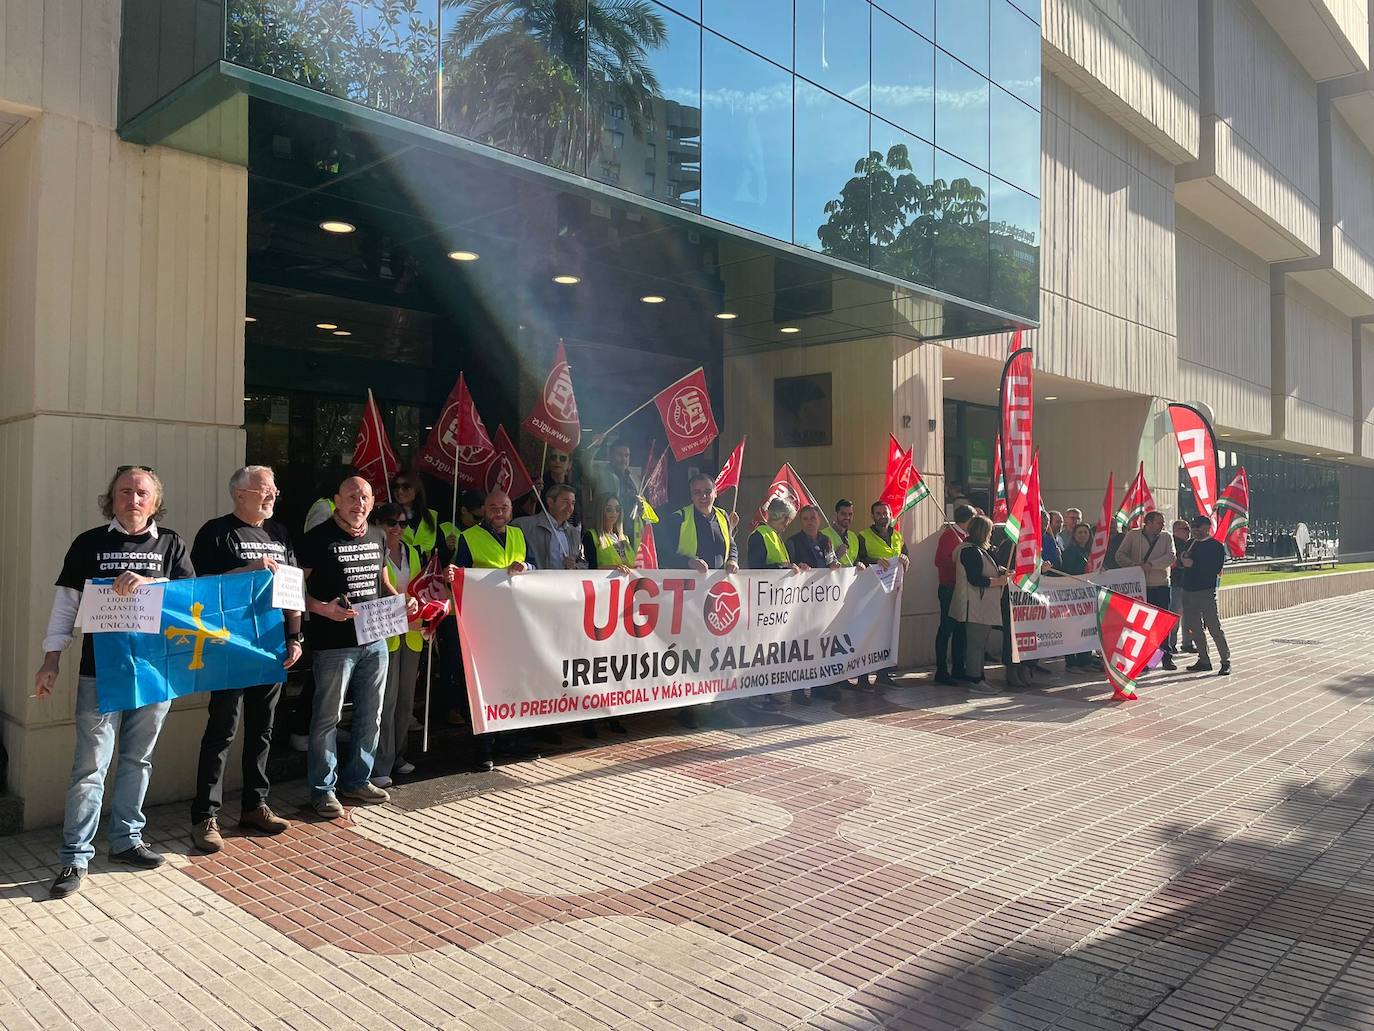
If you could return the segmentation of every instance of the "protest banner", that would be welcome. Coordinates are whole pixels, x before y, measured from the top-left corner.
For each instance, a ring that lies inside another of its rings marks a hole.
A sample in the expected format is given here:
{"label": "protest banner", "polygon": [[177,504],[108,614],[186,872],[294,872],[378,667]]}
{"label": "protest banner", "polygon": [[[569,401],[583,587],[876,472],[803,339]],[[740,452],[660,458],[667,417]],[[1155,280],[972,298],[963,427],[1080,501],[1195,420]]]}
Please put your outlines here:
{"label": "protest banner", "polygon": [[359,646],[407,633],[408,623],[405,596],[399,594],[356,603],[355,631],[357,642]]}
{"label": "protest banner", "polygon": [[1097,591],[1093,584],[1102,585],[1122,595],[1141,600],[1145,600],[1145,581],[1143,571],[1137,567],[1103,570],[1083,578],[1056,577],[1048,574],[1041,577],[1035,595],[1011,589],[1012,658],[1018,662],[1094,651],[1100,648],[1097,623]]}
{"label": "protest banner", "polygon": [[271,605],[276,608],[302,612],[306,611],[304,571],[300,568],[280,563],[272,575],[272,590]]}
{"label": "protest banner", "polygon": [[840,569],[795,574],[787,570],[698,575],[686,570],[643,571],[628,577],[601,571],[547,571],[510,577],[504,570],[465,570],[456,588],[460,599],[459,626],[475,733],[600,718],[825,685],[896,665],[902,590],[887,591],[872,570]]}

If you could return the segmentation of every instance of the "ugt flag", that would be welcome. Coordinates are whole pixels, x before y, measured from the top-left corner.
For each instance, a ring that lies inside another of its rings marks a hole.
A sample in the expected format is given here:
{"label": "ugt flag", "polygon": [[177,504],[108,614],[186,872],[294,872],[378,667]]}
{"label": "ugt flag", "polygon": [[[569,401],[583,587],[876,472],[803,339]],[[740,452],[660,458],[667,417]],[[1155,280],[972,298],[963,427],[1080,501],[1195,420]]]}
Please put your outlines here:
{"label": "ugt flag", "polygon": [[712,443],[718,432],[711,405],[703,368],[698,368],[656,394],[653,401],[658,410],[675,459],[681,461],[701,453]]}
{"label": "ugt flag", "polygon": [[577,448],[581,437],[581,425],[563,340],[559,339],[552,368],[547,376],[538,401],[523,425],[535,438],[558,450],[570,452]]}
{"label": "ugt flag", "polygon": [[273,684],[285,679],[285,646],[282,611],[272,606],[272,572],[260,571],[169,581],[164,588],[160,631],[156,634],[111,632],[94,635],[99,708],[102,713],[122,711],[199,692]]}
{"label": "ugt flag", "polygon": [[479,477],[494,457],[495,448],[476,409],[461,373],[418,456],[418,462],[425,471],[438,478],[457,481],[458,485],[467,489],[482,489]]}

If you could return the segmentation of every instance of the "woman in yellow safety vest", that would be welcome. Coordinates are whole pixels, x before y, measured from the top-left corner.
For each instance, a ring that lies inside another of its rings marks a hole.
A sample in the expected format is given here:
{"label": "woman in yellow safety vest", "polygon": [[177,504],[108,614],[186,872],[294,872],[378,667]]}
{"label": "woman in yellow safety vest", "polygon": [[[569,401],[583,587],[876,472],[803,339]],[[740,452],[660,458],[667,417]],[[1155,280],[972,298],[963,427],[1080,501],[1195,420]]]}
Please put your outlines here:
{"label": "woman in yellow safety vest", "polygon": [[601,497],[597,502],[593,522],[584,532],[584,549],[590,569],[613,569],[622,574],[629,573],[633,567],[635,555],[635,545],[625,533],[623,525],[623,509],[618,496]]}
{"label": "woman in yellow safety vest", "polygon": [[[406,760],[405,754],[414,706],[415,689],[424,638],[417,618],[411,621],[407,633],[388,638],[389,661],[381,718],[381,728],[371,781],[379,787],[389,786],[393,781],[393,774],[404,775],[414,771],[414,766]],[[403,598],[410,583],[421,574],[420,552],[403,538],[409,528],[406,511],[400,503],[383,503],[372,512],[371,521],[383,529],[386,537],[386,576]]]}
{"label": "woman in yellow safety vest", "polygon": [[457,535],[457,530],[448,523],[440,523],[437,511],[428,507],[425,490],[421,477],[413,471],[402,471],[394,477],[391,484],[392,500],[403,508],[408,521],[402,540],[418,551],[422,565],[427,563],[430,555],[442,541],[441,557],[446,558],[449,554],[448,539]]}

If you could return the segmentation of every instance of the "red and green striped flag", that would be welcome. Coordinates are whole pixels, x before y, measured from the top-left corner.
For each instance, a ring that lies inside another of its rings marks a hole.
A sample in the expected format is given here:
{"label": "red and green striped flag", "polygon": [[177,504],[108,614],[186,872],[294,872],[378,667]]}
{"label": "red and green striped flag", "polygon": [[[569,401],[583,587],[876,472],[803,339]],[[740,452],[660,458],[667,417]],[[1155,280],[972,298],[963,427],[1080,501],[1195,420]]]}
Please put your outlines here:
{"label": "red and green striped flag", "polygon": [[1012,582],[1017,589],[1027,593],[1035,593],[1039,583],[1042,561],[1042,535],[1041,506],[1038,467],[1038,454],[1036,452],[1009,513],[1004,530],[1014,546],[1012,567],[1009,571]]}

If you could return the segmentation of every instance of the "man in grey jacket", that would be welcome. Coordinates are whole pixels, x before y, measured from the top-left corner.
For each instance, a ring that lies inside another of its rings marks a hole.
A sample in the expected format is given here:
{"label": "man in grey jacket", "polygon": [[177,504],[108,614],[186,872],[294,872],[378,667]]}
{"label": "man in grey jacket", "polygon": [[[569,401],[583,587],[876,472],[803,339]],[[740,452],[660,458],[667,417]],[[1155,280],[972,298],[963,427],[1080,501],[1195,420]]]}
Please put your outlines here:
{"label": "man in grey jacket", "polygon": [[[1115,554],[1119,568],[1139,567],[1144,571],[1146,583],[1146,602],[1165,611],[1170,611],[1169,573],[1176,559],[1174,539],[1165,529],[1164,514],[1156,511],[1146,515],[1141,528],[1128,531]],[[1164,643],[1163,667],[1169,671],[1175,668],[1170,643]]]}
{"label": "man in grey jacket", "polygon": [[544,489],[544,511],[514,520],[513,524],[523,532],[526,542],[527,557],[534,567],[539,570],[584,569],[588,567],[583,553],[580,529],[571,520],[576,500],[575,490],[567,483],[551,483]]}

